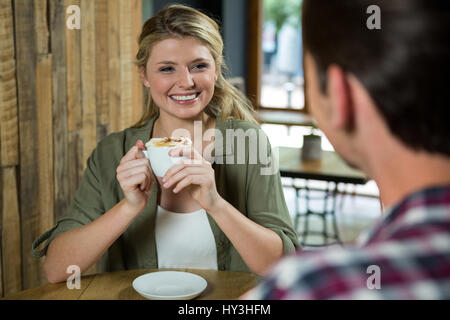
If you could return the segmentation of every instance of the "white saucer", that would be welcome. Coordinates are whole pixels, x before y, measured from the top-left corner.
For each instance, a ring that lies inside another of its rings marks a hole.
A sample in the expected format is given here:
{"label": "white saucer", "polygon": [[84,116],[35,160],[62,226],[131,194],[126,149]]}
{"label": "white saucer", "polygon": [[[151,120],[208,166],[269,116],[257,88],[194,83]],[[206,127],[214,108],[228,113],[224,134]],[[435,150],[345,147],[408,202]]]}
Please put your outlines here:
{"label": "white saucer", "polygon": [[186,300],[195,298],[207,288],[207,281],[203,278],[195,274],[185,272],[173,271],[160,271],[145,274],[135,279],[132,284],[133,288],[142,296],[148,299],[157,300]]}

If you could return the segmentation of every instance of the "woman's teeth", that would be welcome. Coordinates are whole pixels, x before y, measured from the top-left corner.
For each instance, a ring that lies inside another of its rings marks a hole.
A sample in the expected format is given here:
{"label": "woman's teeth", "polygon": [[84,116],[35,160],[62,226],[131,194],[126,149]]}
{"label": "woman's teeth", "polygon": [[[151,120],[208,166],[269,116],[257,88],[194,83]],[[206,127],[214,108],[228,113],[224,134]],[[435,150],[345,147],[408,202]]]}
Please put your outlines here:
{"label": "woman's teeth", "polygon": [[191,95],[187,95],[181,96],[177,95],[177,96],[175,95],[169,96],[173,99],[179,101],[185,101],[195,99],[197,96],[197,94],[193,94]]}

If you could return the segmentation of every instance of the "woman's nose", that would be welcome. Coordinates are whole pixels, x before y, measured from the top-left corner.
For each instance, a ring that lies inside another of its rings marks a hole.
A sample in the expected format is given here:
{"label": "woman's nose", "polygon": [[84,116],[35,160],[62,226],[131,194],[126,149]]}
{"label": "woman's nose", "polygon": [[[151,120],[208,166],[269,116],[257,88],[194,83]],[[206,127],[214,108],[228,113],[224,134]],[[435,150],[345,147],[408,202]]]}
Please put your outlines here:
{"label": "woman's nose", "polygon": [[184,88],[190,88],[194,87],[195,83],[193,78],[189,70],[182,70],[184,71],[180,72],[177,83],[179,87]]}

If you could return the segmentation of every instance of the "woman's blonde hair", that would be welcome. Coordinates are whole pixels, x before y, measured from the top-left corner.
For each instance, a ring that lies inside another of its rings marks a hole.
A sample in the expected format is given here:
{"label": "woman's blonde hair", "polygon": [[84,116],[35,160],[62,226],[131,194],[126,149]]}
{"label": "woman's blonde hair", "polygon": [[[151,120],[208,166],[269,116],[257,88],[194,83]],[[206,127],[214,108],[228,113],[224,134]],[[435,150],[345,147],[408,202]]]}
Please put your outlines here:
{"label": "woman's blonde hair", "polygon": [[[251,102],[236,88],[225,79],[224,74],[226,67],[223,56],[223,42],[219,30],[218,24],[211,18],[195,9],[182,5],[172,5],[160,11],[154,16],[144,23],[139,39],[139,48],[136,58],[136,64],[140,70],[146,70],[146,65],[150,55],[152,47],[156,42],[171,38],[177,38],[192,37],[201,41],[210,51],[214,59],[218,73],[218,78],[215,84],[215,88],[213,96],[210,102],[204,111],[209,115],[213,117],[217,116],[220,110],[222,110],[222,120],[230,118],[245,120],[258,124]],[[143,116],[133,127],[140,127],[146,124],[148,119],[157,114],[159,109],[151,97],[149,89],[145,87],[145,93],[144,104],[145,107]]]}

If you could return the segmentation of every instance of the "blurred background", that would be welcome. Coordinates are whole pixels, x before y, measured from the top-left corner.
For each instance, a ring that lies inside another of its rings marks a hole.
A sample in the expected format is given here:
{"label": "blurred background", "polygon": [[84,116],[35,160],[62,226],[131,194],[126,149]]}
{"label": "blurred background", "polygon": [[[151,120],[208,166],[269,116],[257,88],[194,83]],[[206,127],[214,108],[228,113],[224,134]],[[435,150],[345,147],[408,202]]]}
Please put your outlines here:
{"label": "blurred background", "polygon": [[[55,221],[64,214],[73,197],[83,173],[87,158],[100,140],[111,132],[123,130],[136,122],[142,113],[142,86],[133,62],[137,49],[137,39],[143,22],[173,1],[163,0],[0,0],[0,147],[1,175],[0,209],[0,297],[47,282],[41,268],[43,260],[31,258],[31,243],[40,234],[54,225]],[[227,78],[250,98],[260,118],[262,128],[268,135],[273,148],[280,148],[280,166],[287,204],[302,243],[308,249],[324,250],[335,245],[351,245],[359,235],[382,216],[376,184],[344,165],[309,115],[304,93],[301,28],[301,0],[181,0],[176,2],[197,8],[211,16],[220,24],[225,46],[225,56],[228,67]],[[313,161],[302,161],[303,137],[312,133],[320,138],[321,157]],[[72,5],[79,9],[80,28],[69,28],[67,24],[77,11],[66,10]],[[95,265],[88,273],[97,272]]]}

